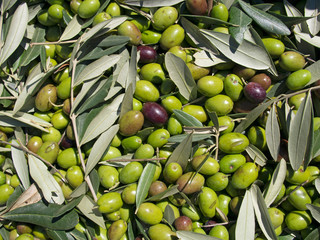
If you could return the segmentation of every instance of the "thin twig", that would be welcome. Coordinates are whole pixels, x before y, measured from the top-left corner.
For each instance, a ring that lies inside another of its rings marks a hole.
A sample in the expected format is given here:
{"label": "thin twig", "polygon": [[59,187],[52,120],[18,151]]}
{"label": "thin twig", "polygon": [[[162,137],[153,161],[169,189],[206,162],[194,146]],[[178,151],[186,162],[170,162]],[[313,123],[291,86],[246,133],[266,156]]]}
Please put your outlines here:
{"label": "thin twig", "polygon": [[201,228],[212,227],[218,226],[232,224],[230,223],[234,223],[237,221],[234,220],[232,221],[221,223],[217,223],[205,225],[202,225]]}
{"label": "thin twig", "polygon": [[[85,164],[82,154],[81,147],[80,149],[79,137],[77,133],[76,117],[75,113],[72,113],[70,117],[73,129],[74,136],[76,144],[77,149],[82,167],[84,172],[85,172],[86,167]],[[74,99],[74,91],[73,93],[74,86],[75,72],[76,66],[78,62],[76,58],[72,61],[73,66],[72,66],[71,85],[70,107],[72,110]],[[85,181],[87,182],[89,188],[95,202],[98,200],[97,195],[94,189],[91,181],[89,175],[85,177]]]}
{"label": "thin twig", "polygon": [[11,146],[15,148],[23,151],[29,154],[34,156],[46,164],[46,165],[51,167],[54,171],[55,172],[59,173],[63,181],[67,183],[68,182],[62,174],[56,167],[46,160],[42,158],[42,157],[35,153],[31,151],[26,147],[23,145],[19,139],[17,139],[20,145],[16,145],[6,141],[0,140],[1,145],[2,144],[6,144]]}
{"label": "thin twig", "polygon": [[111,159],[103,161],[100,163],[107,162],[140,162],[155,161],[159,161],[167,159],[164,157],[160,157],[162,158],[155,158],[139,159]]}
{"label": "thin twig", "polygon": [[68,40],[70,41],[66,41],[60,42],[62,41],[48,42],[38,42],[30,43],[30,47],[32,47],[38,45],[52,45],[65,44],[74,43],[78,41],[76,40]]}
{"label": "thin twig", "polygon": [[18,98],[13,96],[9,96],[7,97],[0,97],[0,100],[15,100]]}

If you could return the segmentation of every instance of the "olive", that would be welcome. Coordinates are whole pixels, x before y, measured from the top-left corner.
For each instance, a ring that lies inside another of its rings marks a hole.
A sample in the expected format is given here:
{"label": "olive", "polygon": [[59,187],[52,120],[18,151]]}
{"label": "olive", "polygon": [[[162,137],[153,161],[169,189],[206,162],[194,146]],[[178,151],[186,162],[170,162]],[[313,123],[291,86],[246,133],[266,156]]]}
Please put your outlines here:
{"label": "olive", "polygon": [[161,35],[160,33],[155,31],[150,30],[146,30],[141,33],[141,38],[144,44],[156,44],[160,41]]}
{"label": "olive", "polygon": [[186,3],[187,8],[189,12],[195,15],[205,15],[207,12],[208,8],[207,1],[205,0],[187,0]]}
{"label": "olive", "polygon": [[280,67],[284,70],[287,71],[295,71],[299,70],[303,68],[305,64],[305,58],[300,53],[292,51],[286,51],[280,55],[279,62]]}
{"label": "olive", "polygon": [[195,105],[191,104],[184,107],[183,106],[183,111],[189,114],[194,117],[202,123],[207,121],[207,115],[203,107],[199,105]]}
{"label": "olive", "polygon": [[208,187],[215,191],[221,191],[226,188],[229,182],[228,177],[227,175],[221,172],[218,172],[214,174],[206,179],[206,182],[205,182]]}
{"label": "olive", "polygon": [[119,5],[115,2],[110,2],[105,11],[107,13],[111,16],[113,17],[118,16],[122,15],[121,14],[121,9]]}
{"label": "olive", "polygon": [[271,221],[274,228],[277,228],[282,225],[282,222],[283,224],[285,213],[278,209],[279,208],[271,207],[273,208],[268,208],[268,212],[270,216]]}
{"label": "olive", "polygon": [[188,61],[187,65],[191,73],[194,80],[196,81],[203,77],[207,76],[210,72],[210,68],[202,67],[199,66],[193,63],[189,62]]}
{"label": "olive", "polygon": [[156,61],[157,57],[157,53],[154,48],[153,48],[149,46],[145,46],[141,45],[137,47],[137,50],[140,51],[140,55],[139,62],[142,63],[151,63]]}
{"label": "olive", "polygon": [[[218,172],[219,170],[219,164],[217,160],[211,157],[207,157],[207,155],[199,155],[201,156],[197,156],[192,159],[191,164],[194,170],[195,170],[204,175],[212,175]],[[200,171],[198,168],[200,167],[200,166],[201,165]],[[204,159],[206,161],[203,163]]]}
{"label": "olive", "polygon": [[57,101],[57,92],[56,87],[52,84],[48,84],[42,88],[38,93],[35,100],[35,106],[38,110],[42,112],[49,111],[54,106],[51,104],[55,104]]}
{"label": "olive", "polygon": [[128,184],[136,182],[140,177],[142,173],[143,169],[143,167],[141,163],[139,162],[131,162],[125,166],[121,171],[119,175],[119,179],[121,183],[126,184]]}
{"label": "olive", "polygon": [[83,0],[80,4],[77,10],[77,12],[81,18],[85,18],[86,19],[91,17],[95,15],[98,10],[100,6],[100,1],[98,0]]}
{"label": "olive", "polygon": [[198,197],[198,204],[201,211],[204,216],[210,218],[214,217],[216,212],[216,208],[218,205],[218,199],[217,195],[213,189],[207,187],[203,187]]}
{"label": "olive", "polygon": [[[62,150],[57,157],[57,162],[60,167],[64,169],[68,169],[68,168],[76,165],[80,165],[80,156],[76,149],[74,148],[68,148],[63,150]],[[82,157],[84,157],[84,155],[82,152]]]}
{"label": "olive", "polygon": [[98,169],[98,173],[101,185],[106,188],[108,189],[111,188],[116,185],[119,181],[119,173],[116,168],[112,167],[113,166],[101,165]]}
{"label": "olive", "polygon": [[232,178],[231,183],[234,188],[239,189],[244,189],[248,187],[258,178],[258,174],[259,170],[255,163],[251,162],[246,162],[246,163],[240,166],[232,176]]}
{"label": "olive", "polygon": [[107,232],[108,236],[108,239],[113,240],[118,240],[122,239],[122,236],[124,236],[127,230],[127,225],[126,221],[122,220],[118,220],[114,222],[113,222],[110,227],[109,227]]}
{"label": "olive", "polygon": [[216,225],[218,226],[214,226],[211,230],[210,229],[209,236],[215,237],[222,240],[229,240],[229,233],[226,227],[222,225]]}
{"label": "olive", "polygon": [[42,132],[41,137],[42,141],[44,142],[51,141],[56,142],[58,143],[61,139],[62,135],[61,135],[60,131],[53,127],[49,127],[47,130],[49,131],[47,132]]}
{"label": "olive", "polygon": [[160,208],[154,204],[149,202],[143,202],[139,207],[137,211],[137,217],[142,221],[147,224],[151,225],[155,225],[160,223],[163,217],[163,214]]}
{"label": "olive", "polygon": [[249,82],[244,88],[244,94],[246,98],[250,101],[254,103],[261,103],[266,97],[266,91],[259,83],[253,82]]}
{"label": "olive", "polygon": [[[297,189],[295,189],[299,186],[294,185],[290,185],[286,190],[286,194],[289,195],[288,200],[297,210],[307,210],[307,208],[306,204],[311,204],[312,202],[311,198],[309,196],[304,187],[301,186]],[[293,191],[294,190],[296,191]]]}
{"label": "olive", "polygon": [[163,176],[165,181],[170,184],[176,182],[179,177],[183,174],[183,170],[180,164],[175,162],[172,162],[165,166],[165,167],[163,171]]}
{"label": "olive", "polygon": [[130,110],[121,117],[119,121],[119,131],[121,135],[126,136],[131,136],[136,134],[142,127],[144,122],[144,118],[143,114],[139,111],[135,110]]}
{"label": "olive", "polygon": [[135,204],[136,200],[137,183],[132,183],[134,184],[131,184],[124,188],[124,189],[121,194],[122,198],[124,202],[124,203],[129,204]]}
{"label": "olive", "polygon": [[163,31],[169,27],[170,26],[174,24],[178,17],[178,12],[176,8],[167,6],[168,7],[162,7],[158,9],[157,10],[154,14],[153,16],[153,20],[152,25],[155,30],[159,31]]}
{"label": "olive", "polygon": [[286,215],[285,220],[285,222],[288,228],[293,231],[300,231],[306,228],[311,224],[312,220],[311,216],[305,211],[300,211],[296,210],[298,211],[292,211]]}
{"label": "olive", "polygon": [[272,58],[278,58],[285,50],[285,46],[282,41],[279,40],[274,38],[263,38],[262,41],[266,49]]}
{"label": "olive", "polygon": [[228,21],[229,16],[229,12],[227,6],[222,3],[218,2],[220,3],[215,4],[212,8],[211,13],[210,12],[211,17],[219,19],[223,21]]}
{"label": "olive", "polygon": [[165,108],[168,113],[173,113],[173,110],[178,109],[179,111],[182,107],[182,104],[180,100],[177,97],[173,96],[168,96],[164,98],[161,101],[162,106]]}
{"label": "olive", "polygon": [[129,43],[132,45],[139,45],[141,42],[141,33],[140,31],[135,24],[129,21],[125,21],[125,22],[121,24],[118,28],[118,34],[121,36],[126,36],[130,38]]}
{"label": "olive", "polygon": [[102,213],[110,213],[118,210],[122,207],[123,203],[120,193],[116,192],[109,192],[104,194],[98,199],[97,203],[99,207],[99,211]]}
{"label": "olive", "polygon": [[40,147],[37,152],[38,155],[44,159],[52,164],[56,161],[60,150],[59,145],[58,146],[57,142],[49,141],[48,142],[44,142]]}
{"label": "olive", "polygon": [[152,158],[155,152],[154,148],[149,144],[143,144],[135,151],[134,156],[134,158],[139,159],[147,159]]}
{"label": "olive", "polygon": [[241,78],[245,80],[249,80],[251,78],[256,74],[256,70],[242,66],[238,65],[237,65],[233,68],[232,72],[236,75],[241,79]]}
{"label": "olive", "polygon": [[289,89],[292,90],[299,90],[303,88],[311,79],[311,72],[308,70],[304,69],[300,69],[290,74],[286,80],[286,84]]}
{"label": "olive", "polygon": [[267,149],[267,145],[266,138],[265,129],[259,126],[252,126],[249,130],[247,135],[250,142],[250,143],[254,145],[262,151],[268,150]]}
{"label": "olive", "polygon": [[168,138],[170,137],[170,133],[165,129],[157,129],[149,135],[147,139],[147,143],[151,145],[151,146],[155,148],[159,147],[159,148],[163,146],[168,142]]}
{"label": "olive", "polygon": [[141,80],[136,82],[136,89],[134,95],[137,99],[143,102],[156,102],[158,99],[160,95],[159,90],[149,81],[145,80]]}
{"label": "olive", "polygon": [[247,137],[241,133],[231,132],[232,133],[227,133],[223,135],[219,138],[219,149],[224,152],[230,154],[237,154],[243,152],[248,145],[249,145],[249,141]]}
{"label": "olive", "polygon": [[217,115],[220,116],[226,115],[231,112],[233,108],[233,104],[234,104],[232,100],[229,96],[220,94],[217,95],[206,100],[205,105],[206,110],[210,112],[216,112]]}
{"label": "olive", "polygon": [[303,166],[300,166],[298,170],[294,171],[292,168],[288,168],[286,174],[286,181],[292,184],[297,185],[301,184],[306,181],[310,178],[310,173],[307,168],[305,171],[303,168]]}
{"label": "olive", "polygon": [[148,196],[150,197],[154,196],[163,192],[167,189],[167,187],[165,183],[161,181],[154,181],[156,182],[152,182],[152,184],[151,184],[148,192]]}
{"label": "olive", "polygon": [[124,152],[133,152],[139,148],[142,144],[142,140],[139,136],[135,136],[135,135],[123,139],[121,143],[122,148],[126,151]]}
{"label": "olive", "polygon": [[66,178],[68,181],[69,185],[73,188],[78,188],[76,187],[80,186],[84,179],[84,175],[82,169],[78,166],[73,166],[69,168],[68,169],[66,174]]}
{"label": "olive", "polygon": [[192,221],[189,217],[185,216],[181,216],[177,218],[176,218],[174,222],[174,227],[175,225],[176,230],[181,231],[181,230],[186,231],[192,231]]}
{"label": "olive", "polygon": [[237,101],[242,97],[243,93],[243,85],[244,85],[242,81],[237,75],[233,74],[228,74],[223,82],[224,86],[224,90],[227,95],[234,101]]}
{"label": "olive", "polygon": [[197,82],[197,88],[199,92],[203,95],[207,97],[212,97],[222,92],[224,85],[223,81],[219,78],[215,76],[207,76],[200,78]]}
{"label": "olive", "polygon": [[169,226],[168,226],[164,224],[159,223],[159,224],[152,225],[148,230],[148,234],[151,240],[173,240],[174,238],[174,233]]}
{"label": "olive", "polygon": [[143,104],[142,112],[145,118],[151,122],[152,123],[159,126],[163,125],[167,122],[168,118],[168,115],[166,111],[160,104],[153,102],[147,102]]}
{"label": "olive", "polygon": [[193,172],[188,172],[179,177],[176,182],[177,185],[179,190],[186,194],[191,194],[200,191],[202,187],[204,184],[205,180],[203,176],[201,174]]}
{"label": "olive", "polygon": [[111,17],[108,13],[104,12],[102,12],[98,14],[94,17],[92,24],[92,26],[98,25],[97,24],[105,21],[111,19]]}
{"label": "olive", "polygon": [[251,82],[255,82],[259,84],[266,90],[271,86],[271,79],[267,74],[263,73],[259,73],[252,77],[249,81]]}
{"label": "olive", "polygon": [[180,25],[176,24],[175,24],[170,26],[163,32],[159,42],[160,42],[160,45],[163,50],[167,50],[171,48],[172,47],[181,45],[185,37],[185,32],[183,28]]}
{"label": "olive", "polygon": [[37,152],[43,143],[42,139],[41,138],[37,136],[34,136],[30,138],[27,144],[27,148],[31,151],[35,153],[37,153]]}

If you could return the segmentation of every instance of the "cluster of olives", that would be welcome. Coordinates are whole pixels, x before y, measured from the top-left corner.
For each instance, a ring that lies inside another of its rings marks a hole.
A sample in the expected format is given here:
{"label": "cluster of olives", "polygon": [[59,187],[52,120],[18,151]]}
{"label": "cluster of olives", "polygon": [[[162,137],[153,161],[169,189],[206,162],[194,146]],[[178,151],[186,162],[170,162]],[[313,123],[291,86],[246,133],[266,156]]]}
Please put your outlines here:
{"label": "cluster of olives", "polygon": [[[268,99],[267,94],[277,81],[283,81],[290,91],[302,90],[311,79],[311,73],[304,68],[308,63],[303,55],[295,51],[287,51],[282,40],[263,32],[262,40],[282,78],[271,76],[267,71],[258,71],[235,64],[231,61],[210,67],[200,67],[195,64],[193,54],[198,50],[179,23],[179,11],[173,6],[160,7],[152,11],[152,21],[112,1],[99,14],[100,0],[47,0],[45,6],[37,15],[37,22],[46,27],[46,55],[54,66],[71,57],[72,45],[51,43],[59,40],[63,28],[65,15],[72,17],[76,14],[83,20],[93,18],[92,27],[102,22],[124,14],[130,16],[112,34],[129,37],[128,49],[136,46],[139,53],[138,71],[139,79],[136,83],[131,110],[122,115],[118,122],[119,130],[95,169],[99,177],[100,185],[97,195],[97,207],[105,220],[106,229],[96,226],[95,239],[128,240],[128,224],[136,225],[132,222],[134,215],[145,229],[143,233],[134,227],[136,239],[141,239],[145,233],[152,240],[177,239],[176,231],[191,231],[225,240],[234,239],[237,218],[246,189],[255,183],[264,190],[271,178],[276,162],[271,161],[265,166],[260,166],[245,152],[250,143],[271,159],[266,140],[265,128],[267,111],[243,133],[233,132],[239,120],[234,114],[246,114]],[[76,97],[82,86],[71,89],[71,74],[67,65],[54,73],[35,95],[33,115],[53,124],[46,132],[27,129],[28,137],[26,148],[57,168],[62,175],[54,173],[54,178],[59,184],[66,200],[72,199],[71,193],[84,182],[84,170],[80,160],[88,158],[95,140],[81,146],[81,156],[77,149],[73,127],[70,120],[71,96]],[[320,174],[319,165],[320,157],[316,157],[306,169],[300,167],[296,172],[288,165],[286,179],[279,194],[268,210],[275,231],[278,236],[286,229],[297,232],[304,239],[315,227],[306,204],[320,205],[320,197],[314,186],[314,182]],[[216,157],[211,150],[215,145],[194,141],[186,168],[177,162],[168,160],[178,144],[170,141],[170,137],[185,133],[183,124],[174,110],[180,110],[199,121],[205,126],[214,128],[214,124],[208,115],[215,112],[220,128]],[[190,102],[182,96],[174,82],[169,77],[163,57],[167,51],[184,60],[196,84],[197,100]],[[0,165],[3,169],[0,173],[0,206],[4,206],[20,182],[15,170],[3,166],[10,155],[1,154]],[[42,227],[30,224],[5,222],[4,227],[10,231],[10,239],[50,239]],[[157,166],[145,201],[136,207],[136,198],[138,183],[146,164],[151,161]],[[186,0],[186,12],[196,15],[206,15],[208,8],[207,1],[196,1]],[[209,16],[222,21],[229,21],[228,8],[222,3],[214,3]],[[302,93],[289,97],[288,104],[296,111],[307,94]],[[7,141],[14,139],[13,128],[1,127],[0,140]],[[228,34],[228,28],[223,25],[209,25],[199,21],[198,26]],[[287,140],[283,139],[278,161],[283,158],[288,161]],[[161,198],[156,197],[177,186],[176,194]],[[82,233],[86,232],[85,223],[79,222],[75,228]],[[320,127],[320,117],[314,117],[314,130]],[[124,164],[109,164],[128,157],[132,158]],[[172,211],[174,219],[169,223],[165,215]],[[264,239],[262,232],[257,230],[257,239]],[[151,13],[149,8],[140,8],[147,14]],[[104,74],[112,74],[112,68]]]}

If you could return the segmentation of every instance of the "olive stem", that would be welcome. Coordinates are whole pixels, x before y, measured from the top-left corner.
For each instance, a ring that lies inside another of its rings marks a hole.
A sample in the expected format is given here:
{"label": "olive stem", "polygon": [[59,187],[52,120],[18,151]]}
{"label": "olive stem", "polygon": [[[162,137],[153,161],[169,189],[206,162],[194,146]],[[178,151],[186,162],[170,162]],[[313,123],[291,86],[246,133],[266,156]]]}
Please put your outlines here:
{"label": "olive stem", "polygon": [[37,154],[31,151],[26,147],[23,145],[19,139],[17,139],[20,145],[16,145],[6,141],[0,140],[1,145],[2,144],[6,144],[11,146],[15,148],[23,151],[29,154],[34,156],[46,164],[46,165],[51,167],[56,172],[58,172],[64,182],[66,183],[68,182],[59,170],[49,162]]}
{"label": "olive stem", "polygon": [[[70,117],[72,125],[76,146],[79,156],[82,167],[84,172],[85,172],[86,167],[85,164],[82,154],[81,147],[80,149],[79,137],[77,132],[76,117],[75,113],[72,113]],[[72,62],[72,71],[71,80],[70,105],[70,109],[72,109],[73,105],[74,97],[74,93],[73,91],[74,87],[75,71],[78,60],[75,58]],[[95,202],[98,200],[97,195],[94,189],[91,181],[89,176],[88,174],[85,178],[85,179]],[[76,49],[78,52],[80,45],[78,45],[78,49]]]}
{"label": "olive stem", "polygon": [[52,45],[65,44],[74,43],[78,41],[76,40],[68,40],[70,41],[66,41],[60,42],[62,41],[48,42],[38,42],[30,43],[30,47],[32,47],[38,45]]}
{"label": "olive stem", "polygon": [[280,205],[289,198],[289,196],[299,189],[299,188],[303,186],[309,182],[309,180],[307,180],[305,181],[299,185],[287,195],[283,197],[280,201],[275,207],[278,207]]}
{"label": "olive stem", "polygon": [[7,97],[0,97],[0,100],[15,100],[18,98],[13,96],[9,96]]}

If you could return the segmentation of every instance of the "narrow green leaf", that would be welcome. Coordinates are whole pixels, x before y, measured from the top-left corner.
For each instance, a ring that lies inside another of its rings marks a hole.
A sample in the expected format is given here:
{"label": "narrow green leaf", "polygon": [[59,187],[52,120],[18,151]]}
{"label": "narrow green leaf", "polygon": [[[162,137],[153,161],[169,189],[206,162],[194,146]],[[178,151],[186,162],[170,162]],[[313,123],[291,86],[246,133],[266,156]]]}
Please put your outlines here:
{"label": "narrow green leaf", "polygon": [[21,3],[16,10],[13,15],[8,33],[3,46],[0,53],[0,65],[5,62],[18,47],[24,36],[26,29],[28,21],[28,8],[26,3]]}
{"label": "narrow green leaf", "polygon": [[318,177],[315,181],[315,186],[319,194],[320,192],[320,177]]}
{"label": "narrow green leaf", "polygon": [[118,124],[111,126],[109,129],[102,133],[99,137],[95,142],[89,155],[86,165],[85,176],[87,176],[91,171],[98,163],[100,161],[113,138],[115,136],[119,129],[119,125]]}
{"label": "narrow green leaf", "polygon": [[304,161],[303,164],[305,170],[313,159],[313,155],[314,137],[314,121],[313,107],[311,110],[311,121],[309,127],[309,133],[306,144],[306,152],[304,157]]}
{"label": "narrow green leaf", "polygon": [[179,3],[185,0],[164,0],[160,1],[148,0],[125,0],[124,3],[130,6],[147,7],[147,8],[152,7],[156,7],[171,6]]}
{"label": "narrow green leaf", "polygon": [[194,239],[201,240],[220,240],[222,239],[218,238],[207,235],[202,234],[189,231],[177,231],[176,233],[177,237],[181,240],[196,240]]}
{"label": "narrow green leaf", "polygon": [[131,83],[128,87],[128,88],[125,93],[122,104],[121,105],[121,109],[119,118],[121,118],[124,114],[133,109],[133,93],[134,95],[133,83]]}
{"label": "narrow green leaf", "polygon": [[61,231],[60,229],[60,231],[56,230],[47,229],[46,232],[50,238],[50,239],[55,240],[68,240],[68,237],[65,231]]}
{"label": "narrow green leaf", "polygon": [[314,135],[313,138],[314,136],[313,143],[314,141],[313,148],[313,157],[316,157],[320,155],[320,129],[318,129],[314,131]]}
{"label": "narrow green leaf", "polygon": [[309,86],[310,85],[314,83],[318,80],[319,80],[320,72],[320,60],[317,61],[306,68],[308,70],[311,72],[311,79],[307,85]]}
{"label": "narrow green leaf", "polygon": [[198,127],[202,127],[203,125],[200,121],[191,115],[181,110],[175,109],[173,111],[177,119],[181,122],[183,126]]}
{"label": "narrow green leaf", "polygon": [[239,45],[231,36],[231,35],[213,31],[211,30],[206,30],[202,29],[201,31],[205,37],[209,39],[213,44],[221,53],[234,62],[249,68],[260,70],[264,70],[271,67],[271,60],[270,60],[267,52],[261,47],[249,41],[245,40]]}
{"label": "narrow green leaf", "polygon": [[32,204],[22,207],[13,210],[1,216],[6,219],[19,222],[23,222],[37,225],[43,227],[56,230],[68,230],[73,228],[79,221],[78,215],[75,211],[71,211],[66,214],[62,216],[57,218],[53,216],[56,211],[58,211],[61,206],[56,204],[52,204],[46,205],[41,202],[37,202],[39,203]]}
{"label": "narrow green leaf", "polygon": [[203,67],[209,67],[214,66],[220,63],[225,63],[229,60],[227,58],[220,54],[221,55],[214,55],[214,54],[204,50],[203,50],[196,52],[193,56],[195,60],[194,59],[194,63],[198,66]]}
{"label": "narrow green leaf", "polygon": [[263,29],[268,32],[281,35],[290,35],[291,33],[290,29],[282,22],[278,19],[270,14],[267,13],[241,0],[239,0],[239,3],[241,7],[258,25]]}
{"label": "narrow green leaf", "polygon": [[240,133],[247,129],[260,115],[261,114],[274,102],[274,100],[270,100],[270,101],[264,103],[258,106],[254,109],[248,114],[247,115],[245,120],[241,121],[241,123],[235,128],[235,132],[240,132]]}
{"label": "narrow green leaf", "polygon": [[212,122],[213,122],[213,125],[218,131],[220,127],[219,124],[218,116],[217,116],[216,112],[208,112],[209,117]]}
{"label": "narrow green leaf", "polygon": [[311,16],[309,17],[313,17],[305,22],[307,23],[310,33],[314,36],[318,34],[320,30],[320,2],[316,0],[307,0],[305,5],[304,12],[306,17]]}
{"label": "narrow green leaf", "polygon": [[296,32],[295,34],[299,36],[302,39],[308,43],[318,48],[320,48],[320,37],[318,36],[311,36],[307,33],[302,33]]}
{"label": "narrow green leaf", "polygon": [[205,37],[203,35],[200,31],[198,27],[196,26],[191,22],[186,19],[187,18],[182,17],[180,20],[182,25],[186,32],[186,33],[198,47],[205,50],[210,53],[214,53],[218,54],[219,52],[218,51],[212,43]]}
{"label": "narrow green leaf", "polygon": [[75,79],[75,86],[76,86],[84,82],[84,81],[93,79],[98,76],[102,74],[108,69],[113,66],[120,60],[120,56],[118,55],[115,55],[111,56],[105,56],[91,63],[84,68],[79,77]]}
{"label": "narrow green leaf", "polygon": [[[12,146],[11,149],[11,154],[13,163],[18,176],[24,188],[24,189],[28,189],[30,185],[28,167],[25,155],[23,151]],[[17,141],[16,140],[12,140],[12,143],[16,145],[17,146],[19,145]]]}
{"label": "narrow green leaf", "polygon": [[266,163],[268,159],[267,158],[261,150],[257,148],[257,147],[252,144],[248,144],[250,145],[246,148],[246,151],[252,160],[257,164],[263,167]]}
{"label": "narrow green leaf", "polygon": [[267,146],[268,146],[270,153],[274,160],[277,160],[280,149],[280,138],[281,140],[280,133],[280,129],[277,118],[276,110],[276,106],[273,104],[271,108],[270,112],[267,119],[265,131],[266,135]]}
{"label": "narrow green leaf", "polygon": [[103,132],[113,125],[119,116],[120,112],[120,105],[123,99],[124,94],[121,94],[114,99],[113,102],[103,107],[102,109],[90,122],[84,133],[83,137],[81,139],[80,144],[82,145],[87,142],[88,142],[98,136]]}
{"label": "narrow green leaf", "polygon": [[194,100],[197,96],[197,89],[196,84],[187,65],[186,64],[182,59],[169,52],[168,51],[165,55],[165,64],[168,71],[168,73],[171,79],[175,84],[178,87],[179,91],[184,98],[190,101],[190,100]]}
{"label": "narrow green leaf", "polygon": [[77,15],[76,14],[68,24],[64,30],[60,38],[60,41],[63,41],[71,39],[77,35],[81,31],[82,19]]}
{"label": "narrow green leaf", "polygon": [[83,196],[81,196],[79,197],[74,199],[65,205],[62,205],[59,209],[59,210],[55,212],[53,216],[56,217],[58,217],[70,211],[76,207],[80,202],[82,200]]}
{"label": "narrow green leaf", "polygon": [[[193,134],[192,137],[192,142],[196,142],[210,138],[214,135],[212,134]],[[178,135],[172,136],[168,139],[168,142],[179,143],[183,141],[186,137],[189,134],[182,134]]]}
{"label": "narrow green leaf", "polygon": [[235,26],[235,25],[229,22],[221,20],[217,18],[213,18],[210,16],[194,15],[182,13],[180,16],[191,20],[193,22],[199,22],[210,25],[218,25],[231,26]]}
{"label": "narrow green leaf", "polygon": [[261,192],[258,186],[254,184],[253,184],[250,189],[252,200],[256,218],[261,229],[265,236],[268,240],[272,240],[277,239],[277,235],[276,234],[270,218],[270,216],[268,212],[267,207]]}
{"label": "narrow green leaf", "polygon": [[53,177],[48,170],[46,165],[40,160],[32,155],[28,155],[28,160],[29,164],[30,174],[33,179],[37,184],[41,190],[44,197],[49,203],[54,203],[61,204],[65,201],[64,196],[61,188],[57,182]]}
{"label": "narrow green leaf", "polygon": [[85,182],[81,182],[83,183],[75,189],[70,195],[70,197],[75,198],[81,197],[82,196],[87,193],[88,189],[87,183],[84,181]]}
{"label": "narrow green leaf", "polygon": [[95,202],[87,195],[85,195],[82,199],[80,203],[78,204],[77,208],[88,218],[101,227],[105,229],[106,227],[104,223],[104,220],[102,215],[99,211]]}
{"label": "narrow green leaf", "polygon": [[171,226],[174,223],[175,219],[174,211],[173,211],[172,207],[168,204],[167,204],[164,211],[163,216],[163,217]]}
{"label": "narrow green leaf", "polygon": [[233,6],[233,7],[230,8],[229,12],[230,18],[229,22],[235,24],[239,26],[231,26],[229,27],[229,31],[232,37],[240,44],[241,44],[244,38],[244,33],[248,30],[248,26],[251,24],[252,20],[251,18],[246,15],[243,11],[238,8]]}
{"label": "narrow green leaf", "polygon": [[264,191],[263,194],[265,201],[267,207],[269,207],[274,201],[278,195],[284,182],[286,175],[287,166],[286,165],[286,161],[283,159],[281,159],[273,173],[272,177],[270,181]]}
{"label": "narrow green leaf", "polygon": [[247,190],[243,199],[241,205],[237,219],[236,224],[236,228],[235,233],[236,239],[240,239],[253,240],[255,239],[255,218],[254,209],[252,201],[251,192]]}
{"label": "narrow green leaf", "polygon": [[156,170],[156,163],[152,162],[148,162],[146,166],[145,166],[141,175],[139,179],[136,194],[136,209],[138,209],[141,204],[145,199],[147,197],[150,186],[152,182],[153,177]]}
{"label": "narrow green leaf", "polygon": [[287,16],[275,13],[276,12],[269,12],[269,13],[277,18],[283,22],[286,26],[290,27],[298,24],[305,23],[307,20],[312,18],[313,17],[296,16]]}
{"label": "narrow green leaf", "polygon": [[178,185],[174,185],[169,187],[165,191],[151,197],[145,200],[148,202],[157,201],[159,201],[173,195],[178,193],[179,192],[178,187]]}
{"label": "narrow green leaf", "polygon": [[[28,48],[23,54],[19,65],[22,66],[26,66],[32,61],[39,56],[40,52],[41,45],[36,45],[31,47],[29,46]],[[30,43],[41,42],[45,42],[45,29],[40,27],[38,27],[36,28]]]}
{"label": "narrow green leaf", "polygon": [[305,238],[303,239],[305,240],[319,240],[320,238],[320,229],[319,227],[315,229]]}
{"label": "narrow green leaf", "polygon": [[8,230],[4,229],[6,228],[2,226],[0,228],[0,234],[3,238],[5,240],[10,240],[9,235],[10,234]]}
{"label": "narrow green leaf", "polygon": [[188,164],[189,159],[191,154],[192,148],[192,138],[193,134],[191,133],[192,134],[188,134],[182,142],[177,146],[169,157],[167,161],[165,166],[168,166],[169,163],[175,162],[179,164],[182,168],[184,170],[185,170]]}
{"label": "narrow green leaf", "polygon": [[150,239],[146,233],[146,229],[145,228],[140,222],[137,217],[136,219],[135,217],[135,221],[138,229],[138,233],[142,234],[143,236],[146,240],[150,240]]}
{"label": "narrow green leaf", "polygon": [[4,12],[10,9],[17,1],[18,0],[3,0],[1,4],[3,4],[3,12]]}
{"label": "narrow green leaf", "polygon": [[96,46],[100,47],[105,48],[113,47],[119,45],[125,44],[129,42],[130,38],[126,36],[115,35],[111,35],[107,37],[103,36],[103,38],[101,42]]}
{"label": "narrow green leaf", "polygon": [[310,127],[312,115],[312,103],[310,91],[306,97],[305,97],[298,110],[294,118],[291,122],[289,131],[288,144],[288,153],[291,165],[294,170],[297,170],[301,165],[305,159],[305,155],[308,151],[306,143],[308,142],[308,138],[310,133]]}
{"label": "narrow green leaf", "polygon": [[309,210],[310,211],[313,218],[320,223],[320,207],[312,204],[306,204],[306,206]]}

